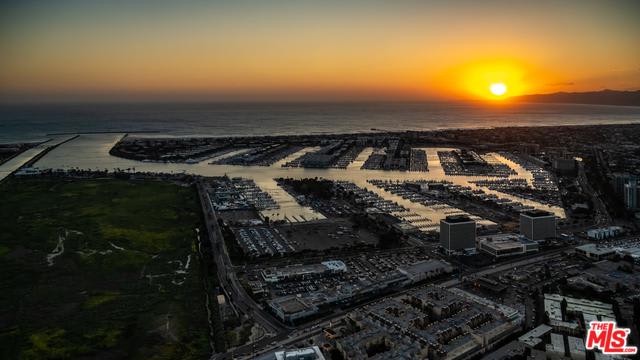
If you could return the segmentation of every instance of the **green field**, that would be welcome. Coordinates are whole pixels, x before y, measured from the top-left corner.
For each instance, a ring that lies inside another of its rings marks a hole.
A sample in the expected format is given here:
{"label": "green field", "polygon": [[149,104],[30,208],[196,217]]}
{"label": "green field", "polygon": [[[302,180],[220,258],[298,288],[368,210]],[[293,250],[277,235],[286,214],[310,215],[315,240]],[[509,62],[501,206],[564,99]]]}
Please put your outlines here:
{"label": "green field", "polygon": [[200,224],[200,208],[195,189],[157,181],[29,179],[11,179],[0,184],[0,359],[98,358],[181,359],[203,359],[210,353],[206,310],[198,257],[195,251],[194,229]]}

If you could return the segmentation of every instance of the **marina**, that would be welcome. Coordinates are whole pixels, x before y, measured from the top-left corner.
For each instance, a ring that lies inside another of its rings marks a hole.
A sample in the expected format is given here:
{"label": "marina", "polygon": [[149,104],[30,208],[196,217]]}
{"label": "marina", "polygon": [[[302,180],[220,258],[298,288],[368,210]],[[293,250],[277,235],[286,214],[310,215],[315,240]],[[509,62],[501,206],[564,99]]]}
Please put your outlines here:
{"label": "marina", "polygon": [[[109,154],[109,149],[124,135],[118,134],[91,134],[83,135],[53,150],[35,164],[34,168],[65,170],[73,169],[102,170],[130,169],[140,172],[178,174],[182,173],[205,176],[220,176],[239,177],[253,180],[259,188],[269,194],[277,205],[277,209],[263,210],[263,215],[276,219],[297,222],[322,219],[322,215],[308,207],[299,205],[292,196],[278,186],[274,179],[283,177],[298,178],[325,178],[330,180],[351,182],[357,186],[374,192],[382,198],[405,207],[409,212],[417,214],[424,219],[420,224],[431,230],[437,230],[435,224],[448,215],[458,213],[459,210],[448,206],[426,205],[408,200],[367,183],[371,178],[386,181],[446,181],[475,190],[480,188],[488,195],[494,195],[498,198],[554,213],[559,217],[564,217],[564,209],[476,185],[472,181],[485,180],[491,178],[483,176],[450,176],[445,173],[438,158],[438,152],[453,150],[446,148],[420,148],[426,151],[429,171],[425,172],[364,170],[350,165],[345,169],[325,169],[293,168],[273,166],[264,167],[211,164],[207,161],[191,164],[181,163],[141,162],[116,157]],[[525,168],[517,168],[506,178],[532,178]],[[355,163],[365,157],[362,152],[354,162]],[[312,149],[304,149],[294,155],[300,155]],[[503,158],[496,156],[498,161]]]}

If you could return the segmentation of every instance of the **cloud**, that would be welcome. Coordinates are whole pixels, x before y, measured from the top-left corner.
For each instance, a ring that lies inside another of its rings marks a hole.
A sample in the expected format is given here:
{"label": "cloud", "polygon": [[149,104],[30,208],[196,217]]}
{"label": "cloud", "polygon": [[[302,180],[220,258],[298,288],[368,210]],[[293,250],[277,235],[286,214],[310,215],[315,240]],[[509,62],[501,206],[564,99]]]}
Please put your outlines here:
{"label": "cloud", "polygon": [[552,83],[546,84],[546,86],[553,87],[571,86],[575,85],[575,83],[573,82],[555,82],[557,83]]}

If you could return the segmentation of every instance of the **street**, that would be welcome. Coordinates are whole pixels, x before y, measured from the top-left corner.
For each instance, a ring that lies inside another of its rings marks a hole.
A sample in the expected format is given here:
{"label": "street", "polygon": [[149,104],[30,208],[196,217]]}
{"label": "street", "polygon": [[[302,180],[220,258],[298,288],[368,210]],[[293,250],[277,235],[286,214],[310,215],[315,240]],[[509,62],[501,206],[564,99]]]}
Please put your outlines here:
{"label": "street", "polygon": [[[196,185],[203,211],[206,227],[210,242],[214,260],[216,262],[220,284],[224,292],[227,296],[227,301],[232,304],[240,311],[253,319],[264,328],[268,332],[275,335],[275,337],[268,337],[255,343],[235,348],[233,354],[243,354],[251,350],[255,347],[259,347],[263,346],[277,338],[285,338],[291,331],[272,316],[266,311],[260,308],[246,292],[232,270],[233,268],[225,246],[223,236],[220,230],[217,217],[209,199],[208,194],[202,182],[198,181]],[[224,354],[214,354],[211,359],[222,359],[231,358],[231,351]]]}

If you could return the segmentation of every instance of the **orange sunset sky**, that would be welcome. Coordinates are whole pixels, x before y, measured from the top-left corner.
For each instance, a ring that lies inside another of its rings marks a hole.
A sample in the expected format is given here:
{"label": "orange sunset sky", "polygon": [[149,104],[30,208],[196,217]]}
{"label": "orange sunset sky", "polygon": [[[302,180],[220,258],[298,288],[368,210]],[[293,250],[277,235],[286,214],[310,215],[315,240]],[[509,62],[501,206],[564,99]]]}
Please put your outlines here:
{"label": "orange sunset sky", "polygon": [[303,1],[91,1],[27,1],[0,2],[0,101],[143,101],[190,100],[233,101],[274,100],[405,100],[488,99],[496,96],[488,91],[491,84],[502,83],[509,89],[505,95],[609,89],[634,90],[640,88],[640,1]]}

